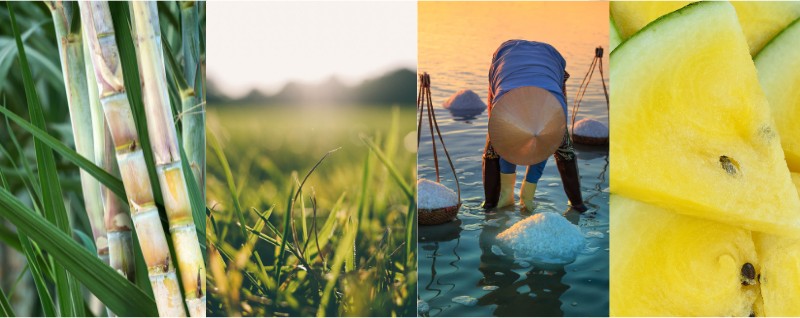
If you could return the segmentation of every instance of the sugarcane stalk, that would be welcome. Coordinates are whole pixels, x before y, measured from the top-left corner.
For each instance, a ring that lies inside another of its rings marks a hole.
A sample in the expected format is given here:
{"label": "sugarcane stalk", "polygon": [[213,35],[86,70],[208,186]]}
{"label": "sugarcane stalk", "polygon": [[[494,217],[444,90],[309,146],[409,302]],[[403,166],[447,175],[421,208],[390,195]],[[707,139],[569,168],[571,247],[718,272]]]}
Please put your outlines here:
{"label": "sugarcane stalk", "polygon": [[122,67],[109,8],[107,2],[88,2],[80,1],[80,9],[86,38],[88,43],[100,100],[114,147],[120,173],[128,200],[131,216],[141,247],[160,316],[186,316],[183,300],[165,233],[161,225],[144,157],[124,84]]}
{"label": "sugarcane stalk", "polygon": [[[133,245],[131,229],[132,223],[127,206],[124,201],[103,185],[99,184],[100,195],[103,205],[104,227],[107,233],[108,245],[108,262],[111,267],[131,282],[135,282],[135,263],[133,253]],[[94,163],[116,177],[121,177],[115,155],[115,150],[110,131],[108,130],[102,107],[100,102],[98,89],[96,85],[88,85],[88,95],[92,118],[92,128],[94,143]],[[94,69],[90,56],[88,43],[84,41],[84,54],[86,74],[93,77]],[[113,312],[107,309],[109,316],[116,316]]]}
{"label": "sugarcane stalk", "polygon": [[[76,152],[85,158],[90,160],[94,157],[93,138],[91,127],[91,112],[88,105],[87,80],[85,75],[83,47],[79,25],[74,25],[72,19],[75,14],[72,3],[64,3],[60,1],[46,1],[46,5],[49,9],[52,17],[55,31],[71,124]],[[108,251],[107,234],[103,225],[102,204],[99,189],[99,182],[85,171],[81,169],[79,173],[85,210],[91,229],[97,255],[104,263],[108,264]],[[94,312],[99,312],[103,304],[93,295],[89,295],[89,302]]]}
{"label": "sugarcane stalk", "polygon": [[186,297],[186,304],[192,317],[204,317],[206,312],[205,299],[205,282],[206,272],[194,221],[181,159],[176,129],[172,116],[167,83],[160,28],[156,2],[131,2],[140,73],[144,107],[153,154],[173,242],[176,251],[179,270]]}
{"label": "sugarcane stalk", "polygon": [[[66,8],[61,1],[47,2],[53,19],[58,45],[63,77],[66,91],[74,142],[76,150],[80,155],[89,160],[94,160],[94,148],[91,111],[89,107],[87,78],[85,72],[83,47],[80,29],[74,28],[71,22],[74,14],[72,8]],[[98,181],[84,170],[80,170],[80,178],[87,216],[90,224],[98,257],[108,264],[108,248],[106,231],[103,225],[103,214]]]}
{"label": "sugarcane stalk", "polygon": [[205,202],[206,150],[205,130],[205,97],[202,82],[202,77],[198,78],[201,62],[198,8],[195,1],[181,1],[181,18],[182,44],[184,59],[184,77],[189,87],[181,93],[181,102],[182,134],[184,150],[193,174],[200,189],[202,202]]}

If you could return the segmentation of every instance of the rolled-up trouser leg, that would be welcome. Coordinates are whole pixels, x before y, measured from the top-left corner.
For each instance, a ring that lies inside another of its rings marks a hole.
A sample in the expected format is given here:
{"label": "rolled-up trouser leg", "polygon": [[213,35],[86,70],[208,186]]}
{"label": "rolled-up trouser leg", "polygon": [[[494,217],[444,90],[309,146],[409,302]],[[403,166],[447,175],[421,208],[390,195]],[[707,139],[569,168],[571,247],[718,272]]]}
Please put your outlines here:
{"label": "rolled-up trouser leg", "polygon": [[565,131],[565,135],[561,145],[554,155],[558,170],[560,174],[565,192],[571,206],[576,210],[580,212],[584,212],[588,209],[584,204],[580,188],[580,178],[577,164],[577,160],[569,133]]}

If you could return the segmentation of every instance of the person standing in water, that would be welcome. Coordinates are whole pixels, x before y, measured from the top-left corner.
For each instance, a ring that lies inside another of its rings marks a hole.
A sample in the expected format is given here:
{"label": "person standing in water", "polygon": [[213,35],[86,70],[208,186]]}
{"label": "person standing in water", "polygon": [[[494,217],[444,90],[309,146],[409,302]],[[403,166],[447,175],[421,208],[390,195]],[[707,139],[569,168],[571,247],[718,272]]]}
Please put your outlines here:
{"label": "person standing in water", "polygon": [[521,205],[532,211],[536,187],[550,154],[554,155],[566,195],[572,208],[580,212],[587,210],[582,198],[576,157],[570,136],[566,127],[567,109],[565,82],[570,77],[565,68],[567,62],[556,49],[547,43],[522,40],[509,40],[500,45],[494,54],[489,72],[489,92],[488,96],[489,126],[484,154],[483,175],[485,197],[484,208],[510,206],[514,204],[514,189],[517,165],[528,165],[519,196]]}

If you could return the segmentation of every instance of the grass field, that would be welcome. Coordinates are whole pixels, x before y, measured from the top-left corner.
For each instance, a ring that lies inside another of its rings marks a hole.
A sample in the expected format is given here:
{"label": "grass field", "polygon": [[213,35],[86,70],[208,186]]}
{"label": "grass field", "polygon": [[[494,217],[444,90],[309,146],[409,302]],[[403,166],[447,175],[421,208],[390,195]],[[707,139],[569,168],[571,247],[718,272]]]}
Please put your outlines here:
{"label": "grass field", "polygon": [[[209,261],[208,283],[210,288],[209,315],[281,316],[342,315],[369,316],[416,316],[416,208],[415,204],[416,142],[414,107],[360,107],[299,108],[253,107],[215,107],[211,106],[208,113],[209,145],[207,190],[211,216],[208,223]],[[304,182],[304,177],[328,154]]]}

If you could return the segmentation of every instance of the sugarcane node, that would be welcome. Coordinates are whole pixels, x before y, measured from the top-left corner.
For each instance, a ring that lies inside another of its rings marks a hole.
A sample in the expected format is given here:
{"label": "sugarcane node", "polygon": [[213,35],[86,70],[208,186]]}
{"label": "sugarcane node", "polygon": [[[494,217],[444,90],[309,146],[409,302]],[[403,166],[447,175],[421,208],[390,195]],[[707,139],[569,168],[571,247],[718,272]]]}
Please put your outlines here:
{"label": "sugarcane node", "polygon": [[167,273],[169,271],[171,262],[171,256],[169,255],[167,255],[164,260],[164,263],[159,266],[160,267],[162,268],[163,272],[163,273]]}
{"label": "sugarcane node", "polygon": [[200,298],[203,296],[202,285],[202,269],[198,269],[197,278],[197,297]]}
{"label": "sugarcane node", "polygon": [[130,145],[129,147],[129,151],[133,152],[136,148],[137,145],[136,140],[133,140]]}

